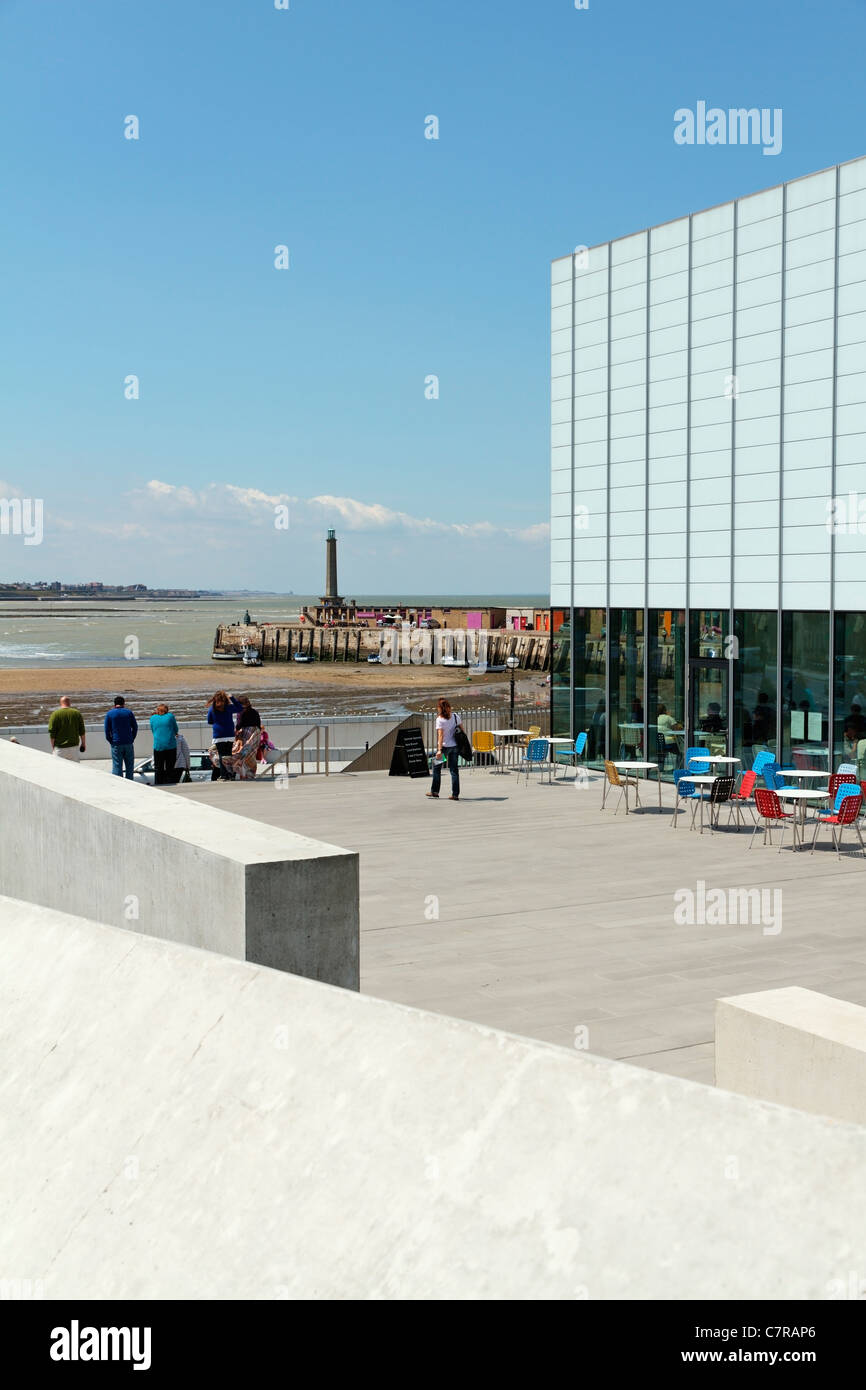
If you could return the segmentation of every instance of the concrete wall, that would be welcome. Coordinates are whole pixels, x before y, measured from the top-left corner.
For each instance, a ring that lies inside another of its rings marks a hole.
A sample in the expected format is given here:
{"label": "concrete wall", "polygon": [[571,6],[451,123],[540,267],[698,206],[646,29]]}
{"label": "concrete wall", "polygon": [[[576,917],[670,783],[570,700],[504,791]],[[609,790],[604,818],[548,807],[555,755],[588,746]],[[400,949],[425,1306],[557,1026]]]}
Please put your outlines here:
{"label": "concrete wall", "polygon": [[862,1199],[866,1131],[653,1073],[370,998],[37,908],[0,900],[0,1140],[3,1273],[43,1282],[47,1298],[584,1299],[824,1299],[864,1265],[866,1213]]}
{"label": "concrete wall", "polygon": [[801,987],[789,987],[717,1000],[715,1042],[716,1085],[730,1091],[866,1125],[866,1008]]}
{"label": "concrete wall", "polygon": [[150,787],[0,741],[0,892],[146,933],[355,989],[359,983],[358,855]]}
{"label": "concrete wall", "polygon": [[[317,725],[328,727],[331,760],[349,760],[364,750],[366,743],[371,745],[399,723],[399,716],[378,715],[365,718],[348,716],[294,719],[271,719],[265,716],[264,723],[274,744],[281,749],[288,748],[304,733]],[[50,753],[50,743],[46,725],[38,726],[4,726],[1,738],[15,737],[22,746]],[[111,756],[102,724],[86,720],[87,748],[83,761],[104,761]],[[178,719],[179,726],[192,751],[208,749],[212,741],[212,731],[205,721]],[[136,760],[150,757],[152,750],[152,738],[143,713],[135,711],[141,722],[135,746]],[[305,749],[305,763],[315,763],[315,739],[310,738]],[[300,762],[300,750],[296,750],[292,760]],[[324,731],[321,736],[322,757],[324,748]],[[129,706],[135,710],[135,702],[131,700]]]}

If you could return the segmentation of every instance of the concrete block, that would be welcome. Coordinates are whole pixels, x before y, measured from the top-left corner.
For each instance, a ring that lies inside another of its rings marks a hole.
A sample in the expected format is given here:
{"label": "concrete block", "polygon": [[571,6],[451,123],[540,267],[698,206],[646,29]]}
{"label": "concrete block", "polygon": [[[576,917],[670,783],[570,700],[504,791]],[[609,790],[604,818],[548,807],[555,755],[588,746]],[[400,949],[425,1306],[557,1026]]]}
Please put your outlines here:
{"label": "concrete block", "polygon": [[866,1008],[803,987],[788,987],[724,998],[717,1001],[715,1032],[715,1080],[718,1087],[752,1097],[860,1124],[866,1124]]}
{"label": "concrete block", "polygon": [[50,907],[352,989],[359,986],[358,854],[157,789],[131,782],[0,740],[0,892]]}
{"label": "concrete block", "polygon": [[582,1300],[587,1299],[820,1299],[836,1297],[866,1250],[866,1210],[862,1201],[866,1131],[674,1078],[323,985],[210,953],[0,898],[0,1225],[5,1273],[42,1283],[50,1299]]}

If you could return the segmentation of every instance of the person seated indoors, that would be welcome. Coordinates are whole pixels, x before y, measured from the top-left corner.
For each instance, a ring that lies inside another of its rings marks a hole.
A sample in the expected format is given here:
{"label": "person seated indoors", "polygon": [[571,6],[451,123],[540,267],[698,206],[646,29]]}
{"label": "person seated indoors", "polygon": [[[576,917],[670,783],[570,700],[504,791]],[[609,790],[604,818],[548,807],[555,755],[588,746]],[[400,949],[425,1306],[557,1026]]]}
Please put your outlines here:
{"label": "person seated indoors", "polygon": [[710,733],[718,733],[723,731],[724,727],[721,715],[721,708],[719,703],[715,702],[709,702],[707,709],[707,713],[702,722],[702,731]]}

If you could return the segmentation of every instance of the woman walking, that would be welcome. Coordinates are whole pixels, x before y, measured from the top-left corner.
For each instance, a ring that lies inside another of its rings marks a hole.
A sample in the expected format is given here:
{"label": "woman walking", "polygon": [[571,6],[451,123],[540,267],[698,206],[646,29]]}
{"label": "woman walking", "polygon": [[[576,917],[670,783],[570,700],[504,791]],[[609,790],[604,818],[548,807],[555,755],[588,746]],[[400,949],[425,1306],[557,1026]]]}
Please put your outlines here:
{"label": "woman walking", "polygon": [[437,738],[437,748],[434,757],[431,789],[426,795],[432,799],[438,799],[440,790],[442,770],[446,763],[450,773],[452,793],[449,799],[453,801],[459,800],[460,790],[458,758],[455,735],[459,720],[447,699],[441,697],[437,703],[437,716],[435,725]]}
{"label": "woman walking", "polygon": [[215,765],[210,780],[232,780],[223,763],[224,758],[231,754],[235,730],[233,717],[241,712],[241,702],[223,690],[219,690],[214,694],[207,713],[207,723],[212,726],[214,744],[218,761]]}
{"label": "woman walking", "polygon": [[178,726],[174,714],[170,712],[167,704],[160,702],[149,722],[153,738],[153,757],[155,772],[154,784],[158,786],[173,784],[177,747]]}

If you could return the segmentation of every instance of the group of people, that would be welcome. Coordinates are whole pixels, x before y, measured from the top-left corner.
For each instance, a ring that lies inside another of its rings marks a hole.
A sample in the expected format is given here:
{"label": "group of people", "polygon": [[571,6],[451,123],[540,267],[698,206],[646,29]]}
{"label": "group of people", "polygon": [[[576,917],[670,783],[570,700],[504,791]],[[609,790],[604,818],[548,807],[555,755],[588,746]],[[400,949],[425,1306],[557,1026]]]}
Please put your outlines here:
{"label": "group of people", "polygon": [[[219,689],[208,706],[207,721],[212,729],[212,742],[209,754],[212,766],[211,780],[245,780],[256,775],[257,763],[267,749],[274,748],[262,726],[260,715],[246,696],[235,697]],[[190,749],[169,706],[161,701],[150,718],[155,785],[169,785],[190,780]],[[134,747],[139,728],[135,713],[126,707],[125,697],[118,695],[104,717],[104,733],[111,750],[112,774],[132,780],[134,774]],[[53,755],[77,762],[86,750],[86,732],[83,716],[64,695],[48,720],[48,731]]]}

